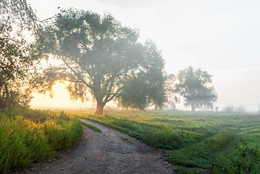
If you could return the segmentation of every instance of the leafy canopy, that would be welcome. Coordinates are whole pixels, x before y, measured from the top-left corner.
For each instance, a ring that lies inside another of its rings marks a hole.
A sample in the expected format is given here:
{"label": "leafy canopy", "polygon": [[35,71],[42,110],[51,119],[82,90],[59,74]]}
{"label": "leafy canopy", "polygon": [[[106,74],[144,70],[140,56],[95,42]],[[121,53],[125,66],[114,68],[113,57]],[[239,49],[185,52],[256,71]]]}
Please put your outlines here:
{"label": "leafy canopy", "polygon": [[211,75],[206,71],[204,71],[199,68],[200,69],[194,69],[193,67],[189,67],[185,69],[180,71],[177,76],[178,82],[176,85],[176,87],[175,91],[183,97],[186,106],[191,106],[192,111],[193,111],[197,108],[213,108],[213,104],[217,99],[217,95],[215,91],[214,86],[209,86],[212,82],[212,75]]}

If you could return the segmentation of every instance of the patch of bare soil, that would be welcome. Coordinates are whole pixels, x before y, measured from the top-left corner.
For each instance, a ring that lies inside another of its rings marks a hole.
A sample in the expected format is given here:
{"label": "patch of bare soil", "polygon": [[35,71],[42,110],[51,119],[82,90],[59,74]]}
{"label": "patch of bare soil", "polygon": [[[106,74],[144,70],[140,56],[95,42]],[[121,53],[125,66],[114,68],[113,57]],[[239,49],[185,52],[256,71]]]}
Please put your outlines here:
{"label": "patch of bare soil", "polygon": [[72,148],[64,152],[59,153],[54,159],[35,163],[32,168],[28,169],[24,174],[121,174],[125,173],[138,174],[163,174],[174,173],[173,168],[175,167],[164,161],[165,156],[167,152],[165,151],[150,147],[132,137],[113,129],[108,128],[100,124],[85,120],[83,120],[90,123],[99,128],[103,132],[98,133],[84,126],[84,134],[79,143]]}

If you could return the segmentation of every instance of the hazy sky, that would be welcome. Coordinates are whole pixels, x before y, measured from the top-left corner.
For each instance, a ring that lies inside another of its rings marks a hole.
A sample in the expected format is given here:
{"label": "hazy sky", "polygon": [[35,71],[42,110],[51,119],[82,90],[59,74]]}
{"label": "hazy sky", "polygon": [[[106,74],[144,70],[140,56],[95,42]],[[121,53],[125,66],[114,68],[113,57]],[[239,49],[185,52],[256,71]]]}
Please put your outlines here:
{"label": "hazy sky", "polygon": [[[213,82],[216,88],[219,97],[217,105],[220,109],[227,105],[240,106],[245,106],[247,110],[256,111],[260,103],[260,17],[260,1],[256,0],[182,0],[133,0],[129,1],[123,0],[45,0],[41,1],[37,0],[27,0],[37,12],[37,14],[42,20],[55,15],[58,11],[57,7],[61,7],[65,9],[72,7],[79,9],[89,10],[103,14],[110,13],[124,25],[138,29],[140,33],[140,41],[144,41],[150,39],[155,42],[161,51],[166,63],[166,72],[175,74],[180,70],[185,68],[191,65],[196,68],[200,67],[205,70],[214,75]],[[70,103],[68,94],[65,95],[61,85],[59,85],[59,90],[53,100],[37,95],[32,102],[32,106],[44,106],[53,105],[59,103],[59,107],[78,106],[78,103]]]}

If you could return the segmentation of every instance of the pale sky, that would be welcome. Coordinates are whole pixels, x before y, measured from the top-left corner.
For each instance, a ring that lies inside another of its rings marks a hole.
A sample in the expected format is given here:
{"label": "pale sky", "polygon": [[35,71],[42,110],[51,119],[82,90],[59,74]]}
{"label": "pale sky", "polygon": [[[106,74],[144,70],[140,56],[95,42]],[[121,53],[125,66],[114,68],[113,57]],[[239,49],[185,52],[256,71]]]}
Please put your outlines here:
{"label": "pale sky", "polygon": [[[53,16],[58,13],[57,6],[66,9],[71,7],[82,10],[88,10],[102,14],[110,13],[125,26],[129,26],[139,30],[140,36],[140,42],[149,39],[155,42],[161,51],[166,63],[166,72],[175,74],[180,70],[190,66],[197,68],[199,67],[214,75],[213,82],[218,94],[218,101],[216,104],[220,109],[228,105],[237,107],[241,105],[250,111],[257,111],[260,103],[260,15],[260,1],[256,0],[132,0],[130,1],[122,0],[28,0],[39,17],[43,19]],[[41,106],[44,107],[52,106],[65,107],[83,107],[87,106],[79,103],[69,101],[69,94],[66,94],[65,89],[62,85],[58,85],[53,100],[46,96],[36,95],[32,101],[30,106],[37,107]]]}

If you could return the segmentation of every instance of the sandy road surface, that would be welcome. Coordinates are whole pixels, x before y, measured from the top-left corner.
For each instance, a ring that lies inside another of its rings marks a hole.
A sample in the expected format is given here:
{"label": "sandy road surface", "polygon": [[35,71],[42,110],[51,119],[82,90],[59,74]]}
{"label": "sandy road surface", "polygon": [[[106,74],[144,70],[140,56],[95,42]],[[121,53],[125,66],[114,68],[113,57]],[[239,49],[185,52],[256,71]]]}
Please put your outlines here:
{"label": "sandy road surface", "polygon": [[[44,161],[34,164],[33,168],[28,169],[25,173],[28,174],[95,174],[121,174],[125,173],[138,174],[164,174],[173,173],[173,166],[164,161],[165,151],[160,150],[150,147],[131,137],[125,134],[96,123],[87,120],[83,120],[92,124],[101,129],[102,133],[98,133],[84,126],[84,132],[83,136],[78,144],[72,148],[64,152],[59,153],[56,158],[49,161]],[[125,138],[133,142],[131,143],[121,140]]]}

